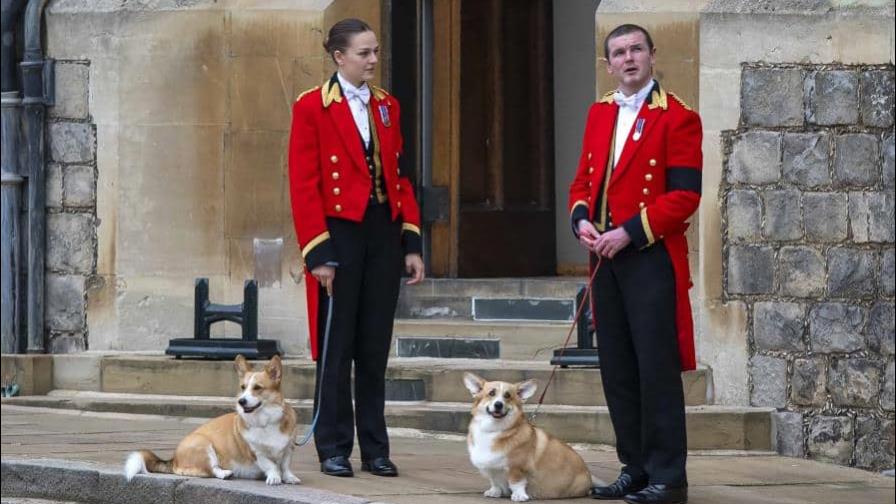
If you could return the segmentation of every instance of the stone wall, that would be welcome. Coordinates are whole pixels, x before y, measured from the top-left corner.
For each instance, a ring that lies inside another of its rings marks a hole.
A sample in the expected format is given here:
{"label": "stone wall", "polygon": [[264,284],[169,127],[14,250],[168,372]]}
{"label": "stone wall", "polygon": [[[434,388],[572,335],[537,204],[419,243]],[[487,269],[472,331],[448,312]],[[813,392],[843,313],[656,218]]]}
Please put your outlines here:
{"label": "stone wall", "polygon": [[[259,337],[279,340],[290,357],[306,353],[307,325],[301,256],[296,243],[288,194],[286,155],[292,103],[301,92],[321,83],[334,69],[321,46],[324,28],[331,21],[349,14],[364,16],[379,31],[382,2],[362,0],[164,0],[149,2],[51,0],[45,11],[47,56],[57,60],[57,105],[51,111],[48,129],[49,175],[48,326],[52,352],[84,350],[163,351],[171,338],[192,336],[193,288],[196,277],[209,277],[212,302],[241,303],[245,279],[259,278]],[[230,322],[213,326],[214,336],[238,337],[240,328]],[[266,251],[255,245],[263,239]]]}
{"label": "stone wall", "polygon": [[779,452],[872,469],[893,468],[894,452],[894,87],[894,65],[812,65],[745,63],[741,72],[740,119],[738,129],[721,132],[725,156],[721,192],[724,266],[723,285],[725,301],[739,301],[747,306],[750,405],[777,407]]}
{"label": "stone wall", "polygon": [[60,60],[56,62],[56,105],[48,109],[47,142],[48,165],[47,178],[46,322],[47,350],[52,353],[68,353],[86,350],[88,346],[88,329],[86,321],[87,287],[96,278],[96,190],[97,174],[96,151],[96,130],[89,113],[89,61]]}

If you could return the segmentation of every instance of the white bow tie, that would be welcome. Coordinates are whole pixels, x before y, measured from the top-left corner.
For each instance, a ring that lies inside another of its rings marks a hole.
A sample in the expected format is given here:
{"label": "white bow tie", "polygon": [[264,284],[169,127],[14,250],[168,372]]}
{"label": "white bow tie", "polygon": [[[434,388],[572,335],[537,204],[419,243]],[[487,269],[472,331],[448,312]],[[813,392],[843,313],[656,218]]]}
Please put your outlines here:
{"label": "white bow tie", "polygon": [[355,87],[348,87],[344,90],[346,97],[350,100],[355,97],[359,98],[365,106],[368,104],[371,95],[369,87],[365,83],[360,89]]}
{"label": "white bow tie", "polygon": [[625,97],[622,93],[617,91],[613,94],[613,98],[616,104],[621,108],[628,108],[633,110],[637,110],[638,95],[637,93],[630,95],[632,96]]}

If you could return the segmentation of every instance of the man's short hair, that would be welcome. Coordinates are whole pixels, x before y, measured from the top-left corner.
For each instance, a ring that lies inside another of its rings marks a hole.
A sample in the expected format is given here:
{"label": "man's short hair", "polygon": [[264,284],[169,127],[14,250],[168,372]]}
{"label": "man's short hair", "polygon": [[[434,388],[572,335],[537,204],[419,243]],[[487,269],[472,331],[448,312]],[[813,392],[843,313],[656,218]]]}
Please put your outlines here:
{"label": "man's short hair", "polygon": [[644,34],[649,50],[652,51],[654,47],[652,39],[650,35],[646,29],[640,26],[633,24],[622,24],[611,31],[606,37],[604,41],[604,48],[605,56],[609,61],[609,49],[608,44],[611,39],[626,35],[631,33],[640,32]]}

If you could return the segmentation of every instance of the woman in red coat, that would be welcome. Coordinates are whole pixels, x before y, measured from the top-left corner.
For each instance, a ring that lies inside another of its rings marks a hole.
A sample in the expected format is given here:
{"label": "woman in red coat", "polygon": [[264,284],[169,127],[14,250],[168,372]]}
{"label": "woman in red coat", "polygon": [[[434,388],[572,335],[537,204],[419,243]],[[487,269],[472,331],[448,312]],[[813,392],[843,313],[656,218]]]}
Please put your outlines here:
{"label": "woman in red coat", "polygon": [[[313,358],[318,359],[316,392],[322,389],[315,440],[323,474],[352,477],[351,455],[356,425],[363,470],[382,476],[397,476],[398,470],[389,458],[389,446],[384,415],[385,375],[402,268],[411,275],[408,285],[420,282],[425,275],[421,254],[420,215],[412,184],[399,166],[403,141],[400,129],[400,109],[397,100],[382,89],[369,84],[377,67],[379,46],[374,31],[362,20],[344,19],[331,28],[324,46],[338,69],[325,83],[301,94],[294,104],[289,150],[290,195],[297,237],[305,263],[311,350]],[[323,339],[330,295],[334,301],[325,370],[319,357],[324,347]],[[355,404],[352,408],[351,364],[355,364]]]}

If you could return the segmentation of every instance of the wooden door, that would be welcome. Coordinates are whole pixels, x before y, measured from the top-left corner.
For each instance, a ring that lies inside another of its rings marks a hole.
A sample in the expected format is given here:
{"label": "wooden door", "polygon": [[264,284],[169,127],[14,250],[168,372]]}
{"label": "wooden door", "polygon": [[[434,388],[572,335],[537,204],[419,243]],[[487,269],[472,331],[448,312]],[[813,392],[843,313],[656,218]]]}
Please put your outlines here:
{"label": "wooden door", "polygon": [[469,277],[532,276],[556,274],[553,186],[553,101],[551,0],[435,0],[433,7],[433,127],[432,185],[448,188],[448,218],[431,226],[431,270],[436,276]]}

